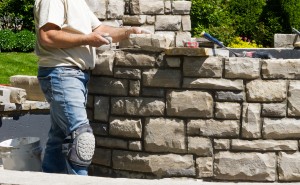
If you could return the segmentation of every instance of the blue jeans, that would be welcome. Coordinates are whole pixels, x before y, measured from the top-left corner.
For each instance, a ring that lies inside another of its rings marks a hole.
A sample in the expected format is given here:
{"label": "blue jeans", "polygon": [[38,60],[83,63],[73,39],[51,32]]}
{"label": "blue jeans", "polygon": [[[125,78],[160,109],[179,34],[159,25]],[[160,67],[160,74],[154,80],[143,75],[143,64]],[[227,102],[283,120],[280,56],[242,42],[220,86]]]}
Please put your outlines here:
{"label": "blue jeans", "polygon": [[87,175],[87,167],[78,166],[70,163],[65,154],[62,153],[62,145],[66,137],[73,131],[82,125],[89,124],[86,113],[87,91],[87,84],[89,80],[89,74],[79,69],[71,67],[56,67],[52,68],[44,67],[40,67],[38,71],[38,77],[41,88],[44,93],[47,100],[50,104],[51,127],[48,135],[48,139],[45,150],[42,166],[43,171],[49,173],[62,173],[83,175]]}

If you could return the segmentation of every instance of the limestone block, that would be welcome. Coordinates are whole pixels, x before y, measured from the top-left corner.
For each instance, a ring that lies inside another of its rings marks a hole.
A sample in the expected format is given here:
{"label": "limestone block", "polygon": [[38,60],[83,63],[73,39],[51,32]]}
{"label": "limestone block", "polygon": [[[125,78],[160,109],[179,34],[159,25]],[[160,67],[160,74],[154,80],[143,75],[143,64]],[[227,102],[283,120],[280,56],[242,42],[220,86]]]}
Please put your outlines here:
{"label": "limestone block", "polygon": [[129,148],[127,146],[127,141],[120,139],[104,137],[96,137],[96,146],[98,147],[102,147],[116,149],[125,149]]}
{"label": "limestone block", "polygon": [[167,94],[167,115],[169,116],[190,117],[207,118],[211,118],[213,114],[213,100],[212,96],[208,93],[207,92],[195,91],[169,91]]}
{"label": "limestone block", "polygon": [[20,89],[25,89],[27,96],[26,94],[26,98],[27,100],[40,101],[45,101],[45,97],[40,87],[39,82],[36,76],[17,75],[10,77],[10,82],[13,87],[22,88]]}
{"label": "limestone block", "polygon": [[121,115],[125,115],[146,116],[160,116],[164,115],[165,105],[164,101],[163,99],[153,98],[129,98],[119,97],[121,98],[115,97],[117,98],[112,98],[111,103],[112,101],[112,114]]}
{"label": "limestone block", "polygon": [[115,68],[114,77],[117,78],[135,79],[141,79],[141,71],[140,69],[124,68]]}
{"label": "limestone block", "polygon": [[198,178],[202,178],[213,177],[213,158],[211,157],[200,157],[196,159],[196,164],[197,172],[196,177]]}
{"label": "limestone block", "polygon": [[165,4],[164,8],[165,12],[163,13],[167,14],[171,14],[172,12],[172,1],[170,0],[165,0]]}
{"label": "limestone block", "polygon": [[109,103],[109,99],[108,97],[100,96],[96,96],[94,102],[94,118],[95,120],[104,121],[108,121],[109,113],[109,109],[110,105]]}
{"label": "limestone block", "polygon": [[225,76],[226,78],[243,79],[256,79],[260,77],[260,59],[256,58],[247,58],[235,57],[231,57],[226,60],[225,61]]}
{"label": "limestone block", "polygon": [[113,166],[114,169],[127,170],[141,172],[154,174],[158,177],[168,177],[181,176],[190,177],[195,176],[196,172],[195,171],[194,161],[192,155],[183,155],[169,154],[151,155],[146,153],[128,152],[129,151],[114,150],[112,160],[114,161]]}
{"label": "limestone block", "polygon": [[48,102],[42,101],[44,102],[36,101],[31,101],[27,100],[24,104],[29,104],[30,106],[30,110],[50,110],[50,104]]}
{"label": "limestone block", "polygon": [[152,34],[156,33],[155,32],[155,28],[154,25],[143,25],[139,27],[141,27],[141,28],[148,31]]}
{"label": "limestone block", "polygon": [[296,119],[289,118],[277,119],[264,118],[263,121],[263,138],[268,139],[291,139],[300,138],[300,120]]}
{"label": "limestone block", "polygon": [[184,126],[185,128],[184,122],[183,120],[175,119],[153,118],[146,118],[145,125],[145,130],[144,143],[145,151],[150,152],[164,152],[181,153],[185,153],[187,147],[185,143],[185,131]]}
{"label": "limestone block", "polygon": [[143,72],[142,77],[143,75],[143,85],[149,87],[168,87],[179,88],[180,86],[181,72],[180,70],[170,69],[151,69]]}
{"label": "limestone block", "polygon": [[230,142],[232,142],[228,139],[214,139],[214,145],[213,145],[215,150],[229,150],[230,148]]}
{"label": "limestone block", "polygon": [[300,41],[299,37],[295,34],[275,34],[274,37],[274,47],[277,48],[293,48],[293,43],[299,41]]}
{"label": "limestone block", "polygon": [[165,59],[167,63],[168,66],[171,67],[175,67],[173,68],[177,67],[180,67],[181,65],[181,59],[178,57],[166,57],[166,59]]}
{"label": "limestone block", "polygon": [[146,23],[146,20],[147,16],[145,15],[124,15],[122,19],[124,25],[142,25]]}
{"label": "limestone block", "polygon": [[120,66],[137,67],[153,67],[155,66],[156,60],[155,56],[150,54],[141,54],[129,53],[120,51],[116,53],[115,64],[116,66]]}
{"label": "limestone block", "polygon": [[285,100],[286,100],[287,94],[286,81],[280,80],[265,81],[261,80],[255,80],[251,81],[246,84],[246,89],[247,93],[246,94],[248,103],[249,102],[281,102]]}
{"label": "limestone block", "polygon": [[9,91],[9,102],[7,103],[14,103],[21,104],[25,102],[27,97],[27,94],[25,89],[13,87],[7,86],[1,86],[1,89],[8,89],[7,94]]}
{"label": "limestone block", "polygon": [[142,151],[142,145],[141,141],[129,141],[129,150],[138,151]]}
{"label": "limestone block", "polygon": [[107,9],[107,18],[110,19],[121,19],[123,17],[125,10],[125,1],[115,0],[108,0]]}
{"label": "limestone block", "polygon": [[10,98],[11,90],[10,90],[7,88],[0,86],[0,101],[1,105],[3,103],[10,103]]}
{"label": "limestone block", "polygon": [[164,35],[162,36],[167,37],[170,42],[169,47],[175,47],[175,40],[176,36],[175,38],[176,33],[172,31],[155,31],[155,34],[160,35]]}
{"label": "limestone block", "polygon": [[286,103],[273,103],[269,104],[263,104],[262,109],[262,116],[267,117],[285,117],[286,115],[286,107],[287,107]]}
{"label": "limestone block", "polygon": [[222,79],[204,78],[184,78],[183,81],[183,87],[185,88],[200,89],[219,90],[238,90],[242,91],[243,89],[243,81],[241,80],[234,80]]}
{"label": "limestone block", "polygon": [[296,181],[300,181],[300,172],[299,174],[300,168],[300,152],[292,153],[279,152],[278,162],[278,166],[279,180],[282,181],[289,182]]}
{"label": "limestone block", "polygon": [[189,15],[184,15],[186,16],[182,16],[182,30],[185,31],[191,31],[192,29],[191,23],[191,19]]}
{"label": "limestone block", "polygon": [[179,31],[181,28],[181,19],[182,19],[180,15],[157,15],[156,18],[155,26],[155,30],[174,31]]}
{"label": "limestone block", "polygon": [[103,20],[102,23],[104,25],[115,27],[120,27],[124,24],[122,20]]}
{"label": "limestone block", "polygon": [[17,111],[18,110],[18,106],[14,103],[1,103],[0,106],[0,111],[3,112]]}
{"label": "limestone block", "polygon": [[191,33],[189,32],[177,32],[176,35],[176,47],[184,47],[186,41],[187,42],[191,41]]}
{"label": "limestone block", "polygon": [[110,149],[98,148],[96,148],[94,154],[94,156],[92,162],[94,164],[106,166],[111,166],[111,159],[112,153]]}
{"label": "limestone block", "polygon": [[240,180],[247,181],[267,181],[272,182],[276,180],[276,153],[239,153],[221,152],[216,154],[215,159],[214,174],[216,179],[225,180],[232,180],[236,181]]}
{"label": "limestone block", "polygon": [[131,3],[131,13],[134,14],[144,14],[149,15],[164,14],[164,0],[151,0],[151,3],[149,3],[149,0],[132,0]]}
{"label": "limestone block", "polygon": [[146,23],[150,25],[154,25],[155,24],[156,16],[151,15],[147,15],[146,19]]}
{"label": "limestone block", "polygon": [[254,140],[250,141],[246,140],[233,139],[231,144],[232,148],[231,147],[232,150],[245,151],[262,151],[260,152],[267,151],[297,151],[298,149],[298,141],[296,140]]}
{"label": "limestone block", "polygon": [[141,119],[129,119],[118,117],[111,117],[110,120],[109,134],[115,136],[119,137],[132,138],[141,138],[142,132],[142,126]]}
{"label": "limestone block", "polygon": [[209,138],[195,137],[188,137],[188,153],[190,154],[194,154],[198,156],[212,156],[213,150],[212,142]]}
{"label": "limestone block", "polygon": [[229,51],[221,49],[207,48],[197,48],[179,47],[181,48],[176,47],[172,47],[172,48],[165,49],[165,54],[171,56],[203,56],[205,57],[210,56],[214,56],[229,57]]}
{"label": "limestone block", "polygon": [[118,79],[106,77],[98,77],[94,76],[96,77],[91,78],[89,84],[89,92],[104,95],[120,95],[127,96],[128,92],[128,81],[124,79]]}
{"label": "limestone block", "polygon": [[131,0],[130,3],[129,7],[130,5],[130,14],[140,14],[140,11],[139,0]]}
{"label": "limestone block", "polygon": [[272,59],[268,60],[262,60],[262,74],[264,78],[269,79],[300,79],[300,60],[298,59]]}
{"label": "limestone block", "polygon": [[134,96],[136,97],[140,95],[140,91],[141,87],[140,81],[136,80],[130,80],[129,83],[129,87],[130,85],[129,90],[129,94],[130,96]]}
{"label": "limestone block", "polygon": [[95,75],[104,75],[113,76],[113,65],[115,56],[115,52],[110,50],[108,51],[104,51],[106,52],[97,55],[95,62],[95,67],[92,71],[92,74]]}
{"label": "limestone block", "polygon": [[108,124],[98,123],[97,123],[90,121],[90,124],[93,130],[93,133],[96,135],[103,136],[107,136],[108,134]]}
{"label": "limestone block", "polygon": [[106,5],[107,1],[108,0],[85,0],[87,4],[93,13],[95,14],[97,18],[102,20],[106,19],[107,7]]}
{"label": "limestone block", "polygon": [[298,116],[299,118],[300,114],[300,81],[290,81],[289,87],[288,98],[288,115],[293,117]]}
{"label": "limestone block", "polygon": [[248,103],[244,103],[243,105],[242,132],[242,138],[261,138],[261,119],[260,115],[261,111],[261,106],[260,104]]}
{"label": "limestone block", "polygon": [[159,52],[163,51],[167,48],[169,48],[172,42],[171,38],[167,35],[157,34],[131,34],[129,38],[131,45],[142,50],[146,51]]}
{"label": "limestone block", "polygon": [[215,106],[215,117],[221,119],[225,119],[238,120],[240,119],[241,111],[241,105],[239,103],[221,102],[217,102]]}
{"label": "limestone block", "polygon": [[215,93],[215,97],[216,101],[220,101],[235,102],[242,102],[244,99],[244,94],[243,92],[239,92],[223,91],[218,91]]}
{"label": "limestone block", "polygon": [[191,6],[191,1],[173,1],[172,8],[172,13],[175,14],[185,15],[190,14]]}
{"label": "limestone block", "polygon": [[165,90],[164,89],[150,88],[142,88],[142,96],[151,97],[155,97],[164,98],[165,94]]}
{"label": "limestone block", "polygon": [[183,68],[183,72],[184,76],[197,77],[214,78],[218,78],[222,77],[223,59],[224,58],[218,57],[184,57]]}
{"label": "limestone block", "polygon": [[239,136],[239,131],[240,125],[239,121],[235,120],[229,120],[221,121],[209,119],[210,120],[202,120],[198,119],[200,120],[192,120],[188,121],[187,128],[187,132],[189,136],[203,136],[220,138],[221,137],[228,137],[235,138]]}

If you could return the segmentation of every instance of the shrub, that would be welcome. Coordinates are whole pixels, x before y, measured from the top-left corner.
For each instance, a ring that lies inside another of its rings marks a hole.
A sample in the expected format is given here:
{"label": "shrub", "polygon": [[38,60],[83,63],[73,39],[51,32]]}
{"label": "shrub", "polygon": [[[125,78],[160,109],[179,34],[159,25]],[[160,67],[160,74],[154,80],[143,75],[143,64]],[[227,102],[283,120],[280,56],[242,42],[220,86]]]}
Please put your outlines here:
{"label": "shrub", "polygon": [[5,51],[7,52],[14,51],[16,48],[16,36],[14,32],[10,30],[4,29],[6,30],[0,30],[0,47],[1,51]]}
{"label": "shrub", "polygon": [[29,52],[34,50],[35,46],[35,34],[27,30],[23,30],[17,33],[16,32],[17,44],[17,51],[25,52]]}
{"label": "shrub", "polygon": [[256,43],[255,40],[250,41],[248,38],[244,37],[245,38],[239,37],[235,37],[235,38],[228,46],[228,47],[235,48],[262,48],[263,46]]}

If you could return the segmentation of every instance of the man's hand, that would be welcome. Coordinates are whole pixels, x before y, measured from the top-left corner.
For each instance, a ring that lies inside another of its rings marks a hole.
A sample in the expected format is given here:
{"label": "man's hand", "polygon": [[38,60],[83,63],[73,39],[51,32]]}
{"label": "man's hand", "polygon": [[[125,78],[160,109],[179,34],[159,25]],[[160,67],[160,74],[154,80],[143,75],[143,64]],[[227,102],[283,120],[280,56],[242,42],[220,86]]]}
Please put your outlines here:
{"label": "man's hand", "polygon": [[88,45],[95,47],[100,47],[101,45],[110,44],[110,39],[109,41],[106,37],[109,35],[106,33],[104,33],[95,31],[87,35],[87,41],[86,41]]}
{"label": "man's hand", "polygon": [[138,27],[132,27],[131,29],[133,34],[150,34],[152,33],[148,30]]}

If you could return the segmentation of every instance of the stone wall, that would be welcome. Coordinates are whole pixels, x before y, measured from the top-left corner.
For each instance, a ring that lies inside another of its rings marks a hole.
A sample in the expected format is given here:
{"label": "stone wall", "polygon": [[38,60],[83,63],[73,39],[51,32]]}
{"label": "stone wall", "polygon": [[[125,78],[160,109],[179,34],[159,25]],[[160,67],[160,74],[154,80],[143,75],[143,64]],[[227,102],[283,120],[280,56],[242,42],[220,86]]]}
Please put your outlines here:
{"label": "stone wall", "polygon": [[212,55],[218,50],[213,51],[202,48],[171,48],[160,51],[133,49],[110,51],[98,53],[98,60],[90,82],[88,112],[96,137],[96,143],[97,147],[90,171],[91,175],[144,178],[186,177],[227,181],[264,181],[268,182],[281,181],[300,181],[300,154],[299,149],[300,127],[300,60],[285,60],[281,59],[265,60],[250,58],[232,58]]}

